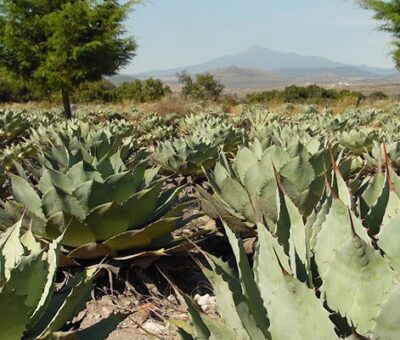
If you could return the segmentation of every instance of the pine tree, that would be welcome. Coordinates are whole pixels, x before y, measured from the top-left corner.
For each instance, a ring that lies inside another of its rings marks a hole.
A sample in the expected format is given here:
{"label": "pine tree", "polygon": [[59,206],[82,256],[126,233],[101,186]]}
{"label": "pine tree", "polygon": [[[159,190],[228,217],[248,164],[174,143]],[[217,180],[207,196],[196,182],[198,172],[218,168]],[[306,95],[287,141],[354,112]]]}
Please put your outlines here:
{"label": "pine tree", "polygon": [[384,1],[380,0],[361,0],[362,7],[371,10],[375,12],[374,17],[375,19],[383,22],[381,26],[380,25],[381,30],[391,33],[393,38],[393,42],[394,48],[392,53],[394,62],[399,69],[400,67],[400,0],[388,0]]}
{"label": "pine tree", "polygon": [[77,86],[83,82],[100,80],[103,76],[109,76],[114,74],[134,57],[137,46],[134,37],[125,37],[125,30],[123,24],[129,11],[137,1],[129,1],[122,5],[116,0],[0,0],[0,66],[26,82],[45,89],[62,91],[64,110],[67,118],[71,118],[70,92]]}

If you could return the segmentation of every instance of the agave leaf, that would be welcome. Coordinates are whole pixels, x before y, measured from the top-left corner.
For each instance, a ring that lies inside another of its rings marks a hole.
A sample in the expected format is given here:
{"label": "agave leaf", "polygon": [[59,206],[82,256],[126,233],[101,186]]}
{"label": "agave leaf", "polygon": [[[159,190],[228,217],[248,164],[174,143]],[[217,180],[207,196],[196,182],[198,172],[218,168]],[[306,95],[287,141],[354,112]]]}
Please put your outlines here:
{"label": "agave leaf", "polygon": [[179,294],[179,296],[182,301],[187,307],[187,309],[190,315],[192,320],[191,324],[193,327],[193,331],[194,339],[210,339],[211,337],[211,333],[204,321],[202,317],[202,315],[199,309],[191,299],[184,294],[183,295]]}
{"label": "agave leaf", "polygon": [[[192,205],[194,202],[189,202],[185,204],[180,205],[182,209],[177,209],[179,210],[172,209],[184,187],[185,186],[179,187],[174,187],[165,191],[161,193],[156,204],[156,209],[153,213],[152,217],[152,221],[156,220],[166,215],[168,212],[168,217],[174,217],[178,215],[176,214],[181,214],[184,209]],[[174,211],[174,216],[169,213],[170,211]]]}
{"label": "agave leaf", "polygon": [[[51,182],[52,186],[62,192],[67,194],[71,194],[74,189],[74,186],[72,180],[61,172],[58,171],[50,168],[48,168],[43,171],[47,173],[48,178]],[[46,195],[47,192],[42,193]]]}
{"label": "agave leaf", "polygon": [[[322,303],[308,287],[293,277],[283,268],[287,267],[287,259],[277,242],[262,224],[258,226],[259,242],[256,253],[255,270],[256,281],[261,293],[265,305],[268,309],[268,316],[271,322],[270,331],[273,339],[309,339],[310,334],[321,339],[337,339],[334,329],[334,325],[330,322],[328,312],[324,310]],[[268,267],[264,266],[268,263]]]}
{"label": "agave leaf", "polygon": [[115,236],[106,240],[104,243],[106,245],[112,249],[117,252],[126,250],[143,249],[151,247],[152,243],[156,241],[157,238],[167,235],[175,229],[178,222],[180,218],[175,216],[174,218],[164,218],[153,223],[139,230],[133,230],[122,233]]}
{"label": "agave leaf", "polygon": [[385,209],[387,205],[389,200],[390,192],[389,184],[385,178],[384,174],[377,174],[372,180],[363,194],[360,198],[360,207],[361,217],[365,219],[371,233],[375,235],[379,232],[379,227],[382,223],[383,218],[385,214]]}
{"label": "agave leaf", "polygon": [[51,239],[55,239],[64,233],[63,244],[67,246],[74,247],[78,247],[84,244],[95,242],[96,238],[94,234],[90,228],[84,223],[78,219],[76,217],[63,212],[60,212],[53,215],[48,219],[46,227],[46,236]]}
{"label": "agave leaf", "polygon": [[76,259],[87,260],[104,258],[109,257],[115,257],[116,255],[113,249],[104,244],[98,243],[88,243],[90,244],[85,244],[72,250],[68,255],[68,259]]}
{"label": "agave leaf", "polygon": [[52,317],[46,327],[37,338],[45,338],[51,334],[61,329],[67,321],[71,320],[75,316],[85,307],[86,301],[90,299],[90,295],[93,288],[92,277],[86,272],[76,275],[72,286],[69,290],[67,294],[61,294],[58,296],[63,298],[62,303]]}
{"label": "agave leaf", "polygon": [[[42,248],[39,242],[37,242],[31,230],[29,229],[20,237],[20,241],[23,246],[30,252],[33,253],[40,252]],[[1,244],[0,247],[1,249]]]}
{"label": "agave leaf", "polygon": [[145,168],[146,167],[138,165],[133,172],[129,171],[112,175],[105,180],[105,184],[106,183],[111,186],[113,194],[113,198],[117,204],[121,204],[129,198],[134,193],[141,189],[141,185],[142,185]]}
{"label": "agave leaf", "polygon": [[379,312],[374,318],[374,322],[373,327],[371,332],[371,337],[378,339],[398,339],[400,336],[400,314],[398,306],[400,299],[400,287],[396,286],[389,294],[387,294],[386,298],[379,307]]}
{"label": "agave leaf", "polygon": [[246,300],[249,310],[249,314],[254,320],[257,326],[267,339],[269,336],[269,321],[267,317],[267,312],[264,307],[260,294],[259,288],[258,288],[254,279],[254,275],[249,263],[242,241],[237,239],[235,235],[224,222],[224,228],[234,253],[239,272],[240,280],[242,284],[242,293]]}
{"label": "agave leaf", "polygon": [[279,242],[284,246],[285,252],[290,258],[291,267],[293,272],[296,273],[297,278],[300,279],[305,280],[307,276],[308,258],[306,246],[305,231],[305,226],[301,214],[291,200],[285,196],[281,189],[279,187],[280,207],[279,220],[277,224],[277,234]]}
{"label": "agave leaf", "polygon": [[145,186],[147,187],[148,186],[152,183],[159,172],[160,168],[161,167],[153,167],[155,168],[146,169],[143,176]]}
{"label": "agave leaf", "polygon": [[80,204],[84,209],[87,214],[95,208],[100,205],[112,202],[113,200],[113,193],[112,188],[108,185],[104,183],[99,182],[95,180],[91,180],[83,183],[77,187],[77,189],[73,192],[73,196],[77,198]]}
{"label": "agave leaf", "polygon": [[315,258],[318,268],[319,273],[323,276],[325,272],[328,268],[329,264],[333,259],[337,250],[346,242],[353,237],[353,232],[352,228],[354,228],[357,233],[366,243],[370,243],[370,239],[362,225],[360,223],[349,210],[343,202],[337,199],[333,199],[332,205],[324,221],[321,226],[321,230],[316,237],[317,239],[316,245],[314,248],[315,254]]}
{"label": "agave leaf", "polygon": [[247,148],[242,148],[237,154],[235,163],[237,172],[238,172],[239,177],[242,184],[245,185],[246,181],[246,175],[248,171],[252,168],[257,166],[258,161],[256,155]]}
{"label": "agave leaf", "polygon": [[[321,275],[323,280],[322,293],[325,298],[330,309],[336,311],[347,319],[357,330],[361,335],[367,335],[373,327],[374,322],[373,320],[379,311],[379,306],[384,300],[386,296],[395,286],[395,282],[396,274],[388,265],[380,254],[373,247],[366,243],[354,233],[336,249],[335,254],[331,260],[327,265],[327,271]],[[346,294],[342,294],[345,290]],[[400,303],[400,300],[395,303]]]}
{"label": "agave leaf", "polygon": [[241,184],[234,180],[230,178],[226,178],[222,183],[221,192],[221,196],[223,200],[231,206],[238,212],[243,213],[243,209],[246,204],[251,204],[249,198],[248,194]]}
{"label": "agave leaf", "polygon": [[130,219],[128,214],[126,210],[122,207],[114,203],[109,203],[98,206],[94,209],[87,217],[84,222],[87,224],[95,236],[97,241],[103,241],[114,236],[115,235],[123,232],[128,230],[130,225]]}
{"label": "agave leaf", "polygon": [[226,168],[219,163],[216,163],[214,170],[214,175],[215,181],[219,187],[221,187],[224,180],[228,177],[230,177],[230,175]]}
{"label": "agave leaf", "polygon": [[120,323],[121,322],[126,319],[127,315],[119,313],[117,314],[112,314],[93,325],[89,327],[82,330],[78,330],[70,332],[56,332],[52,334],[52,338],[59,339],[63,339],[70,340],[72,336],[80,340],[90,340],[94,339],[99,340],[107,339],[110,333],[115,330]]}
{"label": "agave leaf", "polygon": [[101,182],[102,180],[101,174],[98,172],[96,170],[92,165],[85,162],[80,162],[74,165],[68,170],[67,175],[71,180],[73,187],[75,188],[82,184],[83,183],[90,181],[94,181]]}
{"label": "agave leaf", "polygon": [[382,226],[378,235],[378,245],[385,254],[389,259],[392,267],[400,274],[400,246],[399,248],[400,240],[400,228],[399,230],[400,222],[400,216],[398,215],[390,220],[388,223]]}
{"label": "agave leaf", "polygon": [[55,187],[47,191],[42,198],[42,205],[44,213],[48,217],[52,216],[62,211],[70,215],[72,215],[82,220],[86,218],[86,214],[84,209],[78,200],[74,197]]}
{"label": "agave leaf", "polygon": [[42,236],[45,235],[45,226],[46,222],[44,218],[37,216],[35,213],[25,209],[25,207],[18,203],[14,201],[7,201],[5,205],[5,211],[10,219],[16,222],[22,219],[22,229],[26,230],[31,229],[34,234]]}
{"label": "agave leaf", "polygon": [[129,229],[133,229],[142,225],[148,221],[152,216],[156,208],[157,201],[160,194],[163,182],[162,184],[161,182],[148,189],[146,189],[137,193],[132,196],[126,201],[122,205],[126,212],[129,218]]}
{"label": "agave leaf", "polygon": [[216,298],[219,313],[230,329],[234,330],[240,339],[266,339],[263,333],[259,328],[249,312],[249,308],[246,303],[246,300],[242,293],[240,282],[235,275],[231,268],[226,264],[220,260],[208,254],[207,259],[213,270],[211,271],[203,268],[204,273],[212,284]]}
{"label": "agave leaf", "polygon": [[2,338],[7,339],[20,339],[26,328],[32,314],[35,310],[36,306],[41,299],[47,278],[47,270],[46,262],[42,259],[43,253],[39,252],[21,258],[16,266],[10,272],[9,280],[5,284],[0,291],[0,306],[1,310],[6,311],[0,320],[0,332]]}
{"label": "agave leaf", "polygon": [[27,181],[20,177],[12,174],[10,174],[11,184],[12,191],[14,199],[19,203],[23,205],[30,210],[36,213],[39,217],[43,217],[41,209],[41,199]]}
{"label": "agave leaf", "polygon": [[0,254],[1,266],[0,279],[9,279],[11,271],[21,259],[25,252],[24,248],[20,241],[20,237],[22,224],[22,220],[19,220],[13,227],[9,228],[1,235],[0,242]]}
{"label": "agave leaf", "polygon": [[35,310],[30,318],[29,327],[35,326],[45,312],[50,303],[54,290],[54,284],[56,276],[59,260],[59,256],[61,245],[62,236],[49,245],[48,251],[46,255],[47,274],[46,279],[46,283],[44,287],[43,286],[43,291],[40,299],[36,306]]}
{"label": "agave leaf", "polygon": [[300,157],[296,157],[283,166],[280,172],[281,177],[280,181],[281,181],[283,187],[289,196],[300,210],[304,213],[306,210],[309,214],[310,208],[306,209],[305,206],[307,203],[309,187],[313,182],[315,178],[315,174],[312,166],[307,159]]}
{"label": "agave leaf", "polygon": [[29,320],[29,316],[32,309],[25,304],[25,296],[15,295],[12,291],[3,289],[0,293],[0,306],[3,311],[7,311],[1,319],[0,317],[0,338],[5,339],[22,339],[27,324]]}

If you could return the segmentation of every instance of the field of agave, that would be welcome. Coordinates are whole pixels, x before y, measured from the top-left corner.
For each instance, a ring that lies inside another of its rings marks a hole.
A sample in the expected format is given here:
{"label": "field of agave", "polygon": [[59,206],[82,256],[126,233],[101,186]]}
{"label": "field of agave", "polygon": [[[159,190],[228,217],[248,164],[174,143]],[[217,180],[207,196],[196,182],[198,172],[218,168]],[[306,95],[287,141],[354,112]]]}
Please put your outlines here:
{"label": "field of agave", "polygon": [[[379,339],[400,339],[400,109],[395,106],[386,110],[348,110],[339,115],[307,108],[300,115],[275,114],[262,107],[251,107],[238,116],[210,112],[194,113],[187,116],[146,114],[134,110],[124,113],[104,112],[78,112],[73,120],[66,122],[58,111],[0,111],[0,311],[0,339],[105,339],[128,314],[116,313],[85,329],[73,320],[90,300],[105,262],[131,269],[139,260],[148,269],[163,257],[178,267],[183,255],[193,260],[193,266],[199,268],[212,286],[216,301],[217,315],[206,314],[185,289],[172,282],[174,294],[187,311],[187,320],[169,320],[174,333],[184,339]],[[229,250],[220,259],[212,245],[217,234],[222,235]],[[202,214],[215,221],[213,227],[191,223]]]}

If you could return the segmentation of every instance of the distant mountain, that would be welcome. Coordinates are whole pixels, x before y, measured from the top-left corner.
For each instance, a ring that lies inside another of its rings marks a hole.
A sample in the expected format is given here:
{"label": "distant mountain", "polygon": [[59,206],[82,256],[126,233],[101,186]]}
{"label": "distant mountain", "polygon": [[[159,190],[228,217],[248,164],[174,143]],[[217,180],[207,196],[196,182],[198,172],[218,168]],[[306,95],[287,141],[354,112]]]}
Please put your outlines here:
{"label": "distant mountain", "polygon": [[110,78],[114,82],[128,81],[138,78],[158,77],[168,83],[176,83],[176,73],[186,70],[190,74],[209,72],[215,75],[226,86],[232,88],[261,88],[275,86],[281,86],[294,83],[302,84],[311,83],[357,82],[382,82],[386,80],[399,80],[398,73],[395,69],[370,67],[365,65],[348,65],[317,56],[303,56],[293,53],[278,52],[261,46],[257,45],[236,54],[220,57],[201,64],[166,70],[160,70],[136,74],[137,75]]}

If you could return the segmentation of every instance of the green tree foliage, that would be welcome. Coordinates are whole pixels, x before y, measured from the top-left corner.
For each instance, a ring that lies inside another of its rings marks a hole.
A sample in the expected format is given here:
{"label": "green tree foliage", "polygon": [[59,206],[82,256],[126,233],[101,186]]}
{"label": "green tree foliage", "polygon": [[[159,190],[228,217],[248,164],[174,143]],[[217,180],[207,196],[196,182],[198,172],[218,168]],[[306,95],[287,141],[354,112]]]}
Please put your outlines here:
{"label": "green tree foliage", "polygon": [[127,15],[129,10],[137,1],[131,1],[121,4],[116,0],[9,0],[0,0],[0,65],[27,82],[32,82],[41,87],[54,90],[62,90],[63,100],[66,117],[71,118],[69,94],[75,87],[84,82],[100,80],[103,75],[114,75],[120,67],[126,65],[135,54],[137,45],[133,37],[124,37],[125,30],[122,24]]}
{"label": "green tree foliage", "polygon": [[210,73],[198,74],[196,76],[196,80],[193,80],[191,76],[185,71],[181,72],[183,73],[178,73],[177,76],[179,81],[183,86],[182,91],[182,95],[186,96],[190,96],[196,99],[201,100],[216,100],[221,94],[225,86],[221,84],[221,83],[214,79],[213,75],[209,74]]}
{"label": "green tree foliage", "polygon": [[115,88],[114,84],[107,80],[104,79],[99,81],[93,82],[87,82],[83,83],[77,87],[77,89],[73,92],[72,97],[73,101],[77,103],[106,102],[110,102],[114,101],[114,96],[113,92]]}
{"label": "green tree foliage", "polygon": [[171,89],[167,86],[163,85],[163,83],[158,79],[149,78],[143,81],[137,79],[132,82],[124,82],[114,90],[114,96],[117,101],[128,100],[133,100],[140,103],[156,101],[163,97],[167,94],[171,93]]}
{"label": "green tree foliage", "polygon": [[245,101],[250,104],[257,103],[269,103],[273,102],[292,103],[324,104],[334,101],[337,101],[347,99],[353,99],[357,104],[365,97],[361,93],[349,90],[342,90],[338,91],[333,89],[328,89],[315,85],[311,85],[306,87],[291,85],[280,91],[276,90],[252,93],[247,95]]}
{"label": "green tree foliage", "polygon": [[400,0],[388,0],[384,1],[380,0],[360,0],[362,7],[371,10],[375,13],[374,17],[375,19],[383,22],[380,28],[384,31],[388,32],[392,34],[393,40],[394,49],[392,53],[393,55],[393,59],[397,67],[400,68]]}

